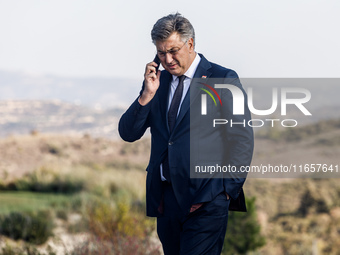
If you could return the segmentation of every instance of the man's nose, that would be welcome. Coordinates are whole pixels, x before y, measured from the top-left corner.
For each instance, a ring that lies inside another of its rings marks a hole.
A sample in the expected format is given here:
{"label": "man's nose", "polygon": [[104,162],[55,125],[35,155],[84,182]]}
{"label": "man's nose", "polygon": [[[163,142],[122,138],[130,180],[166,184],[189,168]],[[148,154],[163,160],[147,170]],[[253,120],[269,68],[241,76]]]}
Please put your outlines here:
{"label": "man's nose", "polygon": [[167,52],[165,58],[167,59],[165,59],[167,64],[168,64],[172,63],[173,59],[172,54],[168,53]]}

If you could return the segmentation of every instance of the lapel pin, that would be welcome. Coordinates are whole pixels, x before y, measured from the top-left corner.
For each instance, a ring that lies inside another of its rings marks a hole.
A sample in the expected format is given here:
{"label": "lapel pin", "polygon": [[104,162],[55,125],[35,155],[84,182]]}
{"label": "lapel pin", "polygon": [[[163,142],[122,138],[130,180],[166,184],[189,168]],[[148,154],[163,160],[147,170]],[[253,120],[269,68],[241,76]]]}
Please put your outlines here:
{"label": "lapel pin", "polygon": [[207,76],[203,75],[202,77],[203,79],[207,78]]}

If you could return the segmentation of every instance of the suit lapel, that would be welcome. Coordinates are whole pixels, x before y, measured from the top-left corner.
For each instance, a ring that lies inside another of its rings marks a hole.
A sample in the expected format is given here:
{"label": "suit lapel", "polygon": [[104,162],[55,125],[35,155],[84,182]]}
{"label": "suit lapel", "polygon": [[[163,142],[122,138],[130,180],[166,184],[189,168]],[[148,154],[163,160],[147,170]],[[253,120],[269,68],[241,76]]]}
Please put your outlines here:
{"label": "suit lapel", "polygon": [[200,62],[197,68],[193,78],[190,85],[188,92],[185,97],[182,103],[180,111],[178,117],[177,117],[174,129],[175,130],[178,125],[189,110],[191,104],[194,100],[200,93],[200,91],[197,87],[198,78],[202,78],[204,75],[207,79],[211,76],[211,72],[207,70],[211,68],[210,64],[207,60],[202,54],[198,54],[201,58]]}

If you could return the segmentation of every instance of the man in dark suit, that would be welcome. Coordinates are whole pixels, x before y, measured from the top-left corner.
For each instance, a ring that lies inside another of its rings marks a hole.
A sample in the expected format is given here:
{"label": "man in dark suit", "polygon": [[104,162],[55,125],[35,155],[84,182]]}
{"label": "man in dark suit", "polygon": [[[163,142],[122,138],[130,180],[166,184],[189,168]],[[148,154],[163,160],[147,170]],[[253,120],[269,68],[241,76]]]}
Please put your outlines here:
{"label": "man in dark suit", "polygon": [[[165,255],[179,255],[220,254],[222,248],[226,230],[229,210],[246,211],[242,186],[246,175],[228,174],[198,178],[191,175],[195,164],[229,165],[239,171],[241,167],[250,165],[253,151],[253,131],[247,124],[251,116],[245,102],[243,115],[233,115],[233,98],[229,89],[217,89],[221,103],[217,108],[212,102],[208,102],[206,108],[212,114],[202,115],[198,106],[201,102],[199,95],[202,91],[194,87],[198,84],[212,88],[215,79],[232,84],[242,91],[246,97],[237,75],[234,71],[210,62],[201,54],[195,53],[195,34],[191,23],[179,13],[163,17],[156,22],[151,33],[152,39],[157,49],[157,54],[165,71],[157,71],[159,64],[151,62],[146,65],[143,86],[139,96],[122,116],[119,123],[120,136],[126,141],[132,142],[141,138],[149,126],[151,133],[151,157],[147,168],[146,195],[148,216],[157,217],[157,230]],[[208,123],[214,119],[223,119],[240,124],[222,125],[214,130],[208,125],[200,125],[200,123]],[[209,132],[203,127],[209,127]]]}

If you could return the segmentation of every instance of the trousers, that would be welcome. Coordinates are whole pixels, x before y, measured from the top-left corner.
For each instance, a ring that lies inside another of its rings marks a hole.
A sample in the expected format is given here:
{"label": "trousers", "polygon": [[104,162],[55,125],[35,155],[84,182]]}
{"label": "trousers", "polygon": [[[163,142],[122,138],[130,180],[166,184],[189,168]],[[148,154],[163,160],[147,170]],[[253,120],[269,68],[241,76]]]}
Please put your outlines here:
{"label": "trousers", "polygon": [[228,217],[228,209],[230,201],[224,193],[221,193],[211,201],[205,203],[195,211],[188,214],[181,210],[176,200],[170,183],[164,182],[163,187],[163,215],[157,218],[157,232],[163,247],[164,255],[220,255],[222,249],[227,227]]}

